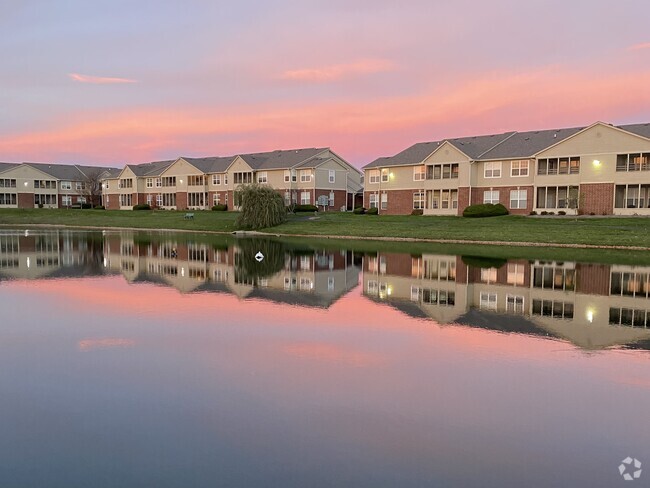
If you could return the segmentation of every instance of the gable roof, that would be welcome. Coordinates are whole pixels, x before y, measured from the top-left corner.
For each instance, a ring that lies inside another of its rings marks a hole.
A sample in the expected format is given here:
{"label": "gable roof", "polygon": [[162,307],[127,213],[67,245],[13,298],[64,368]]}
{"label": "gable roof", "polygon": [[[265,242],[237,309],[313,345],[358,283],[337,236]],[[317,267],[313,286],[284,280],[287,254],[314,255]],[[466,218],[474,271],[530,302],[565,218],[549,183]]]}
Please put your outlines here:
{"label": "gable roof", "polygon": [[239,155],[253,170],[290,168],[295,167],[303,163],[327,150],[327,148],[305,148],[301,149],[279,150],[269,152],[242,154]]}
{"label": "gable roof", "polygon": [[0,162],[0,173],[7,171],[14,168],[15,167],[20,165],[16,163],[12,163]]}
{"label": "gable roof", "polygon": [[[493,160],[523,158],[533,157],[538,153],[562,141],[575,135],[591,126],[578,127],[508,133],[471,137],[466,137],[414,144],[403,151],[391,157],[385,157],[379,158],[364,166],[363,169],[381,167],[402,166],[418,164],[422,162],[446,141],[473,160]],[[650,123],[615,126],[606,124],[619,129],[650,139]]]}
{"label": "gable roof", "polygon": [[212,157],[196,158],[182,157],[182,159],[191,164],[204,173],[220,173],[225,172],[232,163],[235,157],[231,156],[226,157]]}
{"label": "gable roof", "polygon": [[166,160],[164,161],[158,161],[133,165],[126,165],[125,168],[130,168],[133,173],[138,177],[153,176],[158,176],[172,164],[176,161],[174,160]]}
{"label": "gable roof", "polygon": [[88,166],[61,164],[38,163],[26,162],[24,165],[28,166],[40,171],[45,174],[59,180],[82,181],[88,178],[92,171],[98,171],[101,173],[116,170],[116,168],[111,168],[96,166]]}

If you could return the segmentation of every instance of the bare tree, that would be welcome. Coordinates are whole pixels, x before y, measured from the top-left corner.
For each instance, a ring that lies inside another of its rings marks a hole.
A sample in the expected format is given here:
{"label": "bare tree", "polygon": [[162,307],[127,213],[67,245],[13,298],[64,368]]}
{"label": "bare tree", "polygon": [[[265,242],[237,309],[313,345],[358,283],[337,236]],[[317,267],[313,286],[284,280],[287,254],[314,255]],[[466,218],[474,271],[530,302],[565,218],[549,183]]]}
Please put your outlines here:
{"label": "bare tree", "polygon": [[85,172],[85,178],[83,182],[84,183],[82,191],[83,196],[86,198],[86,202],[90,204],[94,207],[101,204],[102,188],[102,179],[104,170],[99,169],[95,170],[90,170]]}

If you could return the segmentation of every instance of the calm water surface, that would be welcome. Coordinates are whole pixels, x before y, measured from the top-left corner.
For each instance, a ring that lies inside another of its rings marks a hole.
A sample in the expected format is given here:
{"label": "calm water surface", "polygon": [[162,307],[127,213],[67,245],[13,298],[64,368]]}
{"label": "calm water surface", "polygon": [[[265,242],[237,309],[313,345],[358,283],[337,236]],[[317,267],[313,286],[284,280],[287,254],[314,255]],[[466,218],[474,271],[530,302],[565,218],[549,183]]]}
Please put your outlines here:
{"label": "calm water surface", "polygon": [[[0,230],[0,487],[200,487],[233,486],[289,487],[478,486],[650,486],[650,267],[525,260],[510,261],[438,254],[408,254],[322,249],[276,241],[216,239],[176,234]],[[629,484],[619,474],[618,467],[628,455],[643,461],[642,477]],[[266,257],[260,264],[252,257],[260,250]]]}

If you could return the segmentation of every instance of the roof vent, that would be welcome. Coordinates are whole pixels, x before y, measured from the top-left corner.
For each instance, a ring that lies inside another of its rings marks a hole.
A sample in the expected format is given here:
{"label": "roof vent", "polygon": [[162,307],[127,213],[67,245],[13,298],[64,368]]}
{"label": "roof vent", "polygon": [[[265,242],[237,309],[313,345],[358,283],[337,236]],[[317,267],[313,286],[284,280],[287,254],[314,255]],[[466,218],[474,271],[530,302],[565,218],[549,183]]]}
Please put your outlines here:
{"label": "roof vent", "polygon": [[553,137],[556,138],[557,137],[557,133],[554,133]]}

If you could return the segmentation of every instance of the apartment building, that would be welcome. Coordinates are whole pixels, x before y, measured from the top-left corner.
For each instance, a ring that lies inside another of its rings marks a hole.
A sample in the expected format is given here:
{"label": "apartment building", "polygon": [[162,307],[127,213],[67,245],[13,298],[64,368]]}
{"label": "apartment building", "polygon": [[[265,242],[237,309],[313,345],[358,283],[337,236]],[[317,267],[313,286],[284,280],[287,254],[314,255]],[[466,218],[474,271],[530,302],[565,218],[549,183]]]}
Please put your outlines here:
{"label": "apartment building", "polygon": [[492,267],[472,264],[459,256],[426,254],[417,256],[387,253],[378,253],[364,258],[362,283],[364,295],[375,302],[387,304],[412,317],[431,319],[442,325],[459,325],[512,333],[519,333],[566,340],[584,349],[600,349],[613,346],[650,347],[650,267],[545,261],[511,260]]}
{"label": "apartment building", "polygon": [[[101,195],[100,180],[112,174],[117,169],[104,167],[73,165],[37,163],[0,163],[0,208],[61,208],[77,206],[87,203],[93,203],[99,206]],[[98,201],[90,202],[95,196]]]}
{"label": "apartment building", "polygon": [[558,212],[606,215],[650,215],[650,124],[616,126],[600,122],[585,127],[508,133],[451,139],[416,144],[391,157],[380,158],[365,166],[364,207],[378,207],[380,214],[407,214],[419,209],[426,215],[460,215],[469,204],[502,203],[512,214],[528,214],[532,212]]}
{"label": "apartment building", "polygon": [[170,209],[208,209],[217,204],[225,204],[230,209],[237,209],[240,205],[237,189],[241,184],[257,183],[270,185],[282,195],[286,204],[303,204],[318,205],[321,209],[339,211],[353,208],[356,197],[362,194],[362,173],[328,148],[307,148],[230,156],[198,158],[181,157],[173,161],[164,161],[135,165],[128,165],[119,173],[104,180],[103,196],[108,209],[130,209],[137,204],[148,204],[155,208]]}

